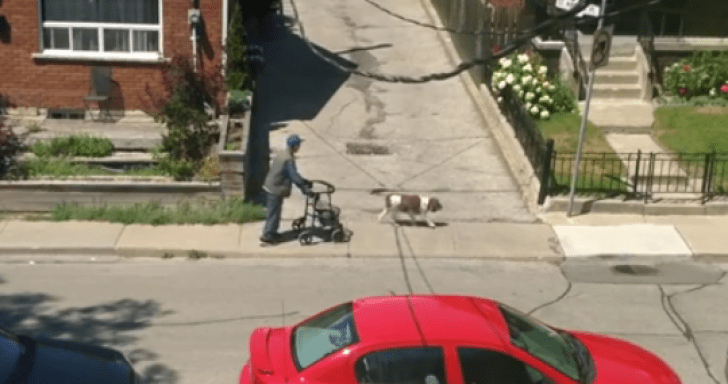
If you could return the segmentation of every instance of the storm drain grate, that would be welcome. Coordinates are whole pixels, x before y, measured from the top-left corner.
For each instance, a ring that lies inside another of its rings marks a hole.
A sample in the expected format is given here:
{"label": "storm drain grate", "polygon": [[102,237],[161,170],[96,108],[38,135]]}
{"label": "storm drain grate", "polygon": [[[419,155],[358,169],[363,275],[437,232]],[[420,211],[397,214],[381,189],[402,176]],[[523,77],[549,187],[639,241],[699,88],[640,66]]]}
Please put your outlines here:
{"label": "storm drain grate", "polygon": [[616,265],[610,268],[615,272],[622,274],[635,275],[639,276],[654,275],[658,274],[658,269],[654,267],[643,265],[639,265],[619,264],[621,265]]}
{"label": "storm drain grate", "polygon": [[346,143],[346,150],[347,154],[358,155],[386,155],[390,154],[389,148],[386,146],[379,145],[367,143]]}

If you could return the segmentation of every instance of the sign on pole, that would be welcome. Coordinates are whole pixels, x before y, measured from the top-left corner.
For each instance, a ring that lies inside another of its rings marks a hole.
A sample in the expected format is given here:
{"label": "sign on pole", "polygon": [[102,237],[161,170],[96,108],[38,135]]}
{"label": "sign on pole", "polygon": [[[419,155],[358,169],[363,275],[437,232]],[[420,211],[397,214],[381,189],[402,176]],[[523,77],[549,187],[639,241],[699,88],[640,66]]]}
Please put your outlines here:
{"label": "sign on pole", "polygon": [[591,64],[592,68],[597,68],[605,66],[608,64],[612,37],[610,32],[604,29],[599,29],[594,33],[592,50],[591,55]]}

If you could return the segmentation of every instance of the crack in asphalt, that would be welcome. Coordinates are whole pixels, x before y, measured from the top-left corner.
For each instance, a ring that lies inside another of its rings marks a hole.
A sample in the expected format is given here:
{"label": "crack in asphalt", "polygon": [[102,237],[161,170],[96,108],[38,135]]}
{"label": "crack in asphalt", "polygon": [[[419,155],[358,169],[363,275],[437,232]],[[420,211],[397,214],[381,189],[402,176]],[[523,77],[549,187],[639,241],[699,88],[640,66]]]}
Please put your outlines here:
{"label": "crack in asphalt", "polygon": [[[667,295],[662,286],[663,285],[658,285],[661,295],[661,300],[663,309],[667,315],[686,339],[692,343],[696,351],[707,374],[715,384],[720,384],[720,382],[713,374],[710,368],[710,366],[702,350],[698,344],[691,327],[680,315],[672,302],[672,298],[682,294],[697,291],[718,283],[713,283],[709,284],[704,284],[694,288],[689,289],[685,291]],[[682,324],[684,328],[684,330],[677,324],[678,322]],[[673,314],[675,318],[673,320]]]}
{"label": "crack in asphalt", "polygon": [[303,124],[316,136],[323,142],[328,146],[334,150],[334,152],[338,154],[348,162],[365,174],[374,181],[381,186],[383,187],[387,185],[380,181],[370,173],[362,167],[357,164],[344,154],[328,141],[307,123],[302,121]]}
{"label": "crack in asphalt", "polygon": [[452,155],[444,159],[438,163],[411,176],[403,180],[396,184],[397,187],[402,188],[402,184],[403,184],[422,175],[423,174],[429,172],[438,167],[439,167],[453,159],[459,156],[478,145],[482,144],[485,139],[479,139],[474,143]]}
{"label": "crack in asphalt", "polygon": [[546,307],[557,303],[566,297],[570,291],[572,287],[572,283],[566,276],[563,268],[559,268],[562,276],[567,283],[567,287],[557,298],[540,305],[534,308],[526,314],[531,315],[537,311]]}
{"label": "crack in asphalt", "polygon": [[271,319],[280,318],[282,315],[285,320],[285,316],[293,316],[299,314],[298,310],[291,312],[282,312],[281,314],[271,315],[254,315],[223,319],[207,320],[196,321],[186,322],[175,322],[153,323],[149,324],[150,326],[155,327],[157,326],[162,327],[187,326],[192,326],[213,324],[237,321],[254,320],[267,319]]}
{"label": "crack in asphalt", "polygon": [[357,100],[358,99],[354,98],[352,100],[343,105],[340,109],[330,120],[328,125],[325,129],[326,133],[327,132],[331,129],[334,124],[334,120],[341,116],[346,108],[348,107],[357,101]]}

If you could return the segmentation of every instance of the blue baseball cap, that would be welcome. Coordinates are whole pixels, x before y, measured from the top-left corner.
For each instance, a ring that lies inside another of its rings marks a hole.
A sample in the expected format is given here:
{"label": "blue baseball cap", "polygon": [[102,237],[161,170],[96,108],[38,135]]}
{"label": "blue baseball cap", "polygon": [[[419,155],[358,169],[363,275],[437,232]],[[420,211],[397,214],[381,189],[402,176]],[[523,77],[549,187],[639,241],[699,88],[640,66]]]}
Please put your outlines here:
{"label": "blue baseball cap", "polygon": [[286,141],[288,147],[292,147],[299,146],[303,140],[302,139],[301,137],[296,134],[293,134],[289,135]]}

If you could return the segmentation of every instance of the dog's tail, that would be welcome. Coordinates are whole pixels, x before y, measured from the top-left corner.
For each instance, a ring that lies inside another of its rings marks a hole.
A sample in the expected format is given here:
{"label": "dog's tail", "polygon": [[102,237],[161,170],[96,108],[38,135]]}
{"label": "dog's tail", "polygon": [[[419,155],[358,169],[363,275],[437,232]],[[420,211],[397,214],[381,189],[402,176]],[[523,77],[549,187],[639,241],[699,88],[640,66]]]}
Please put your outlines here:
{"label": "dog's tail", "polygon": [[388,188],[375,188],[370,190],[370,194],[373,195],[380,195],[386,193],[396,192],[396,190]]}

